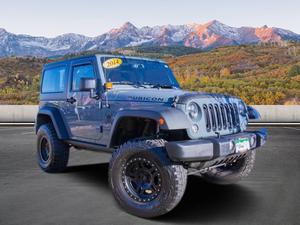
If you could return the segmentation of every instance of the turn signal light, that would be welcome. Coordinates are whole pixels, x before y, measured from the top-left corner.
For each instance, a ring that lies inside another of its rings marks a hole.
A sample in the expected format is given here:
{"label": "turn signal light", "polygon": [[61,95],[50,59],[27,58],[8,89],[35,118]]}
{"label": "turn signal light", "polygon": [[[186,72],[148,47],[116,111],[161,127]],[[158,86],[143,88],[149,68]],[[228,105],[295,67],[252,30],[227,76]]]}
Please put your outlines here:
{"label": "turn signal light", "polygon": [[106,82],[105,85],[105,89],[108,90],[112,89],[113,85],[113,83],[111,82]]}
{"label": "turn signal light", "polygon": [[161,126],[165,124],[165,120],[162,118],[160,118],[159,121],[159,125]]}

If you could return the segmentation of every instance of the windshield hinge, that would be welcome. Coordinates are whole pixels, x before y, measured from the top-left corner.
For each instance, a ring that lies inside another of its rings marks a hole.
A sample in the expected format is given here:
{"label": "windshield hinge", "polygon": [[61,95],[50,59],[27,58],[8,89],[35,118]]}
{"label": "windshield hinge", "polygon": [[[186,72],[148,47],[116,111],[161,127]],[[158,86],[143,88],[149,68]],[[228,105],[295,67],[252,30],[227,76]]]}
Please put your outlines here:
{"label": "windshield hinge", "polygon": [[173,101],[172,106],[175,107],[176,107],[177,104],[179,100],[179,96],[175,96],[173,99]]}
{"label": "windshield hinge", "polygon": [[106,107],[104,108],[109,108],[110,106],[108,100],[107,92],[106,92],[102,95],[101,99],[101,103],[103,104],[101,104],[103,108]]}

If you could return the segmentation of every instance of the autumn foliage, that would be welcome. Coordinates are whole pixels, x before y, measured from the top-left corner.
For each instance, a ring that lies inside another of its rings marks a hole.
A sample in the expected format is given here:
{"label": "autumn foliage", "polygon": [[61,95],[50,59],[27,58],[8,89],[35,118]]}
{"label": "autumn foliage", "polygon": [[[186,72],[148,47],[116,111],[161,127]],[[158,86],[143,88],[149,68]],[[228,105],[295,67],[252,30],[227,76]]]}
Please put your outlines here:
{"label": "autumn foliage", "polygon": [[[188,53],[190,55],[178,56],[178,51],[182,51],[182,49],[165,49],[161,57],[169,63],[182,87],[189,90],[195,91],[221,93],[225,93],[238,96],[245,100],[247,104],[263,104],[267,105],[280,104],[300,104],[300,45],[296,43],[289,43],[288,45],[282,46],[264,44],[264,45],[239,46],[218,48],[212,51],[193,54]],[[49,59],[30,57],[12,57],[0,59],[0,104],[38,104],[40,73],[44,64],[50,61]],[[138,52],[139,57],[142,54],[147,57],[147,49],[143,49],[143,52]],[[163,47],[159,47],[155,57],[158,57]],[[151,48],[151,55],[155,49]]]}
{"label": "autumn foliage", "polygon": [[299,104],[300,96],[300,54],[294,52],[291,54],[290,48],[299,48],[296,43],[291,43],[286,47],[266,45],[262,46],[255,45],[251,46],[241,46],[220,48],[213,51],[174,58],[167,59],[175,74],[183,88],[195,91],[225,93],[241,97],[248,104],[259,104],[268,105],[289,103],[290,104]]}

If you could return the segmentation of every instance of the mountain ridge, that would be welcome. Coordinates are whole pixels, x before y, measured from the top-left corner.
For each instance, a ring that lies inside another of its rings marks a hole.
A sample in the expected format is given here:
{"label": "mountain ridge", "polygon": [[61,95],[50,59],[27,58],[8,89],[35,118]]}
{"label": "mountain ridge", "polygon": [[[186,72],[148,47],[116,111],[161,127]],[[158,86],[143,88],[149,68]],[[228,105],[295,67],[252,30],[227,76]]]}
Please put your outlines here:
{"label": "mountain ridge", "polygon": [[17,34],[11,33],[0,27],[0,57],[15,56],[35,56],[44,57],[77,53],[84,51],[98,50],[103,51],[111,51],[120,48],[136,46],[174,46],[174,45],[197,48],[204,50],[208,50],[220,47],[227,46],[247,44],[256,44],[262,42],[271,42],[300,41],[300,35],[288,30],[280,28],[264,26],[260,27],[232,27],[222,23],[216,19],[203,24],[167,25],[149,27],[151,26],[146,26],[139,28],[129,22],[124,23],[121,27],[112,29],[105,33],[94,37],[89,37],[84,35],[73,33],[67,33],[51,38],[40,36],[32,36],[24,34]]}

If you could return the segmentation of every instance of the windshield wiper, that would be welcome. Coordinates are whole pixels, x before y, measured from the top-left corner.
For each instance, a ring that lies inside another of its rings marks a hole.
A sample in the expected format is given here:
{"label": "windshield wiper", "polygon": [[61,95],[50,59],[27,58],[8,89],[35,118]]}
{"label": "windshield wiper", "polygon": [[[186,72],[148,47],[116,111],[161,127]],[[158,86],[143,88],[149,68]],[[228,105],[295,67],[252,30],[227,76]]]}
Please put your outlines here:
{"label": "windshield wiper", "polygon": [[148,85],[145,83],[138,82],[135,84],[139,87],[148,88],[144,85]]}
{"label": "windshield wiper", "polygon": [[130,85],[136,87],[142,87],[146,88],[146,86],[144,86],[144,85],[140,83],[136,83],[128,81],[121,81],[117,82],[112,82],[113,84],[122,85]]}
{"label": "windshield wiper", "polygon": [[129,81],[115,81],[117,82],[112,82],[112,84],[123,85],[134,85],[134,83]]}
{"label": "windshield wiper", "polygon": [[172,88],[177,89],[177,87],[173,85],[169,85],[155,84],[148,82],[143,82],[138,84],[150,86],[152,88],[161,88],[174,89]]}
{"label": "windshield wiper", "polygon": [[112,82],[113,84],[122,85],[130,85],[136,87],[140,87],[147,88],[147,86],[150,86],[152,88],[158,88],[173,89],[177,89],[177,87],[173,85],[154,84],[153,83],[145,82],[138,82],[136,83],[128,81],[115,81],[117,82]]}
{"label": "windshield wiper", "polygon": [[177,89],[177,87],[173,85],[164,85],[158,84],[154,84],[150,87],[153,88],[158,88],[173,89]]}

